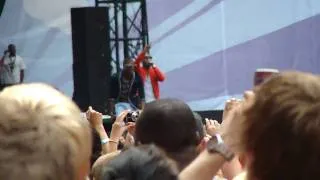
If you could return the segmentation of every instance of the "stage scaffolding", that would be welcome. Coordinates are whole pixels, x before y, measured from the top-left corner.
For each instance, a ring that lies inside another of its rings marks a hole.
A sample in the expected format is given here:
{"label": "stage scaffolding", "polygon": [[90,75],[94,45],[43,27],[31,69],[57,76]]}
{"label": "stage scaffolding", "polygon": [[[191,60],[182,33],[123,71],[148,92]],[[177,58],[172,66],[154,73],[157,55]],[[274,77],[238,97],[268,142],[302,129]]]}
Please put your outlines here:
{"label": "stage scaffolding", "polygon": [[112,54],[112,58],[113,66],[116,67],[116,73],[120,73],[120,65],[123,59],[128,58],[133,58],[142,50],[145,45],[149,43],[148,29],[147,10],[146,0],[95,0],[96,7],[109,7],[110,29],[110,42],[105,42],[110,44]]}

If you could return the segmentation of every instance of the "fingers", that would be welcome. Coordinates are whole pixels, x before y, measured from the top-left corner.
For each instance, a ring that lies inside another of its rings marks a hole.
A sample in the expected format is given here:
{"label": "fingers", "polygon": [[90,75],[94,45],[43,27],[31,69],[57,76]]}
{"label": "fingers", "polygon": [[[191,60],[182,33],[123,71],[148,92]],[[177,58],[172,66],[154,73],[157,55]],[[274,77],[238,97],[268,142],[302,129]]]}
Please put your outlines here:
{"label": "fingers", "polygon": [[151,48],[150,44],[148,44],[144,47],[144,51],[149,51],[150,47]]}
{"label": "fingers", "polygon": [[121,112],[119,116],[117,117],[125,117],[128,113],[130,111],[126,110],[122,112]]}
{"label": "fingers", "polygon": [[94,113],[97,112],[93,110],[92,106],[89,106],[87,112],[86,111],[87,116],[89,116]]}
{"label": "fingers", "polygon": [[205,122],[205,127],[206,133],[212,136],[213,135],[217,133],[218,133],[218,132],[220,128],[220,123],[216,120],[207,119],[206,117]]}
{"label": "fingers", "polygon": [[232,108],[232,103],[231,98],[229,101],[228,99],[225,106],[225,110],[228,111]]}
{"label": "fingers", "polygon": [[242,100],[240,99],[232,98],[228,100],[227,99],[225,107],[225,111],[229,111],[236,107],[238,105],[242,103]]}
{"label": "fingers", "polygon": [[210,123],[209,119],[207,117],[205,120],[205,125],[209,125]]}
{"label": "fingers", "polygon": [[255,95],[254,94],[254,92],[252,91],[245,91],[244,96],[245,98],[251,96]]}
{"label": "fingers", "polygon": [[214,120],[213,119],[213,124],[218,130],[220,127],[220,123],[218,121]]}
{"label": "fingers", "polygon": [[129,112],[130,111],[126,110],[121,113],[120,114],[116,119],[116,122],[123,122],[125,118]]}
{"label": "fingers", "polygon": [[220,123],[216,120],[211,120],[207,118],[205,119],[206,123],[206,126],[211,126],[220,127]]}
{"label": "fingers", "polygon": [[255,95],[253,91],[247,91],[244,93],[244,97],[245,101],[252,101],[255,97]]}

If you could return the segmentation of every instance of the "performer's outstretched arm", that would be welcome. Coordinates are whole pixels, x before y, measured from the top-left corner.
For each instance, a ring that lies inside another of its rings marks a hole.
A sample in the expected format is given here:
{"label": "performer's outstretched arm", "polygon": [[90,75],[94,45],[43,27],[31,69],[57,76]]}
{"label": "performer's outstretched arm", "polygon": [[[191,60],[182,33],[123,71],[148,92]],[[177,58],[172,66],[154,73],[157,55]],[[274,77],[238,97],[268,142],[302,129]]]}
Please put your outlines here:
{"label": "performer's outstretched arm", "polygon": [[145,58],[146,53],[149,51],[150,47],[149,45],[148,45],[144,47],[143,51],[139,54],[135,60],[135,64],[136,68],[141,68],[141,65],[140,65]]}
{"label": "performer's outstretched arm", "polygon": [[164,81],[165,80],[165,76],[164,73],[162,73],[160,69],[154,65],[153,64],[153,68],[156,75],[158,81]]}

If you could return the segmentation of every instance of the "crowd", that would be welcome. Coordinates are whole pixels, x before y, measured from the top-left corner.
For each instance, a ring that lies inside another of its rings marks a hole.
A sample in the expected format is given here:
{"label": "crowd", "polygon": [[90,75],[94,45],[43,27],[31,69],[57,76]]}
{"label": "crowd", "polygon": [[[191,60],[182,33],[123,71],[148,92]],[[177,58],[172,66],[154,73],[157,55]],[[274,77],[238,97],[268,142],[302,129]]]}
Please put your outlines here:
{"label": "crowd", "polygon": [[[110,133],[105,131],[101,114],[90,107],[84,118],[76,105],[67,97],[48,85],[40,84],[23,84],[7,87],[0,94],[0,179],[11,180],[23,179],[28,180],[82,180],[86,179],[105,180],[209,180],[217,179],[254,180],[285,180],[320,179],[320,173],[318,169],[320,162],[320,76],[299,72],[283,72],[269,79],[253,89],[245,92],[242,100],[232,99],[226,102],[221,125],[216,120],[204,119],[192,110],[182,101],[174,99],[158,99],[145,104],[136,121],[127,121],[126,118],[130,112],[125,110],[115,119]],[[90,163],[92,140],[92,130],[99,135],[101,143],[100,157],[92,164]]]}

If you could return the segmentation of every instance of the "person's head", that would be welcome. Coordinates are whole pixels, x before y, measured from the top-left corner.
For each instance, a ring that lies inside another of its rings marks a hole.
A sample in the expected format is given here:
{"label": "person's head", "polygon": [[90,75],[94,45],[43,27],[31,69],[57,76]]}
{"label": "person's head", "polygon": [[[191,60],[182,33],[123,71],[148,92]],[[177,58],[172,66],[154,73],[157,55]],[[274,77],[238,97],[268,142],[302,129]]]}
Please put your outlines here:
{"label": "person's head", "polygon": [[199,152],[205,149],[206,144],[205,139],[205,135],[206,133],[204,127],[203,119],[200,114],[196,113],[198,112],[193,112],[194,117],[196,122],[197,132],[197,136],[199,144],[198,143],[198,148]]}
{"label": "person's head", "polygon": [[100,179],[107,180],[178,180],[178,172],[175,162],[166,157],[165,153],[155,146],[153,145],[145,145],[137,147],[132,147],[124,151],[116,157],[109,162],[102,170],[102,178]]}
{"label": "person's head", "polygon": [[143,67],[147,69],[151,67],[152,65],[152,56],[151,56],[148,54],[146,54],[144,59],[143,62]]}
{"label": "person's head", "polygon": [[296,72],[283,73],[270,79],[255,89],[255,95],[249,99],[249,105],[244,107],[244,130],[242,140],[244,145],[244,149],[249,155],[249,163],[247,164],[249,169],[249,178],[254,179],[262,180],[277,179],[316,179],[320,178],[320,170],[319,172],[320,159],[320,77],[311,74]]}
{"label": "person's head", "polygon": [[128,58],[124,60],[123,63],[123,69],[124,73],[130,73],[134,72],[135,67],[134,65],[134,61],[131,59]]}
{"label": "person's head", "polygon": [[[195,158],[197,145],[201,142],[200,141],[197,135],[197,127],[195,119],[193,113],[187,104],[182,101],[174,99],[163,99],[147,103],[144,109],[140,115],[136,123],[135,139],[136,143],[144,144],[148,144],[153,143],[165,150],[171,158],[175,159],[179,164],[181,168],[185,166],[189,163]],[[184,154],[193,154],[185,158]]]}
{"label": "person's head", "polygon": [[6,88],[0,93],[0,179],[13,180],[19,179],[32,180],[49,179],[70,180],[83,179],[88,172],[91,149],[91,135],[88,123],[81,118],[80,111],[76,105],[69,99],[53,88],[43,84],[24,84],[22,85],[17,85]]}
{"label": "person's head", "polygon": [[117,151],[110,153],[100,156],[94,163],[91,170],[91,174],[93,178],[93,180],[102,180],[102,171],[105,166],[108,165],[109,162],[116,157],[121,153],[120,151]]}
{"label": "person's head", "polygon": [[13,44],[9,44],[8,46],[8,50],[11,55],[16,55],[16,46]]}
{"label": "person's head", "polygon": [[203,139],[205,136],[205,131],[204,126],[203,119],[199,113],[195,112],[193,112],[193,113],[196,123],[197,130],[197,134],[199,141]]}
{"label": "person's head", "polygon": [[136,123],[136,139],[135,139],[138,143],[145,144],[154,143],[162,148],[167,151],[179,151],[181,148],[192,145],[197,145],[199,140],[197,137],[197,129],[196,122],[194,118],[193,113],[187,104],[182,101],[174,99],[163,99],[155,101],[146,104],[144,109],[140,115]]}

